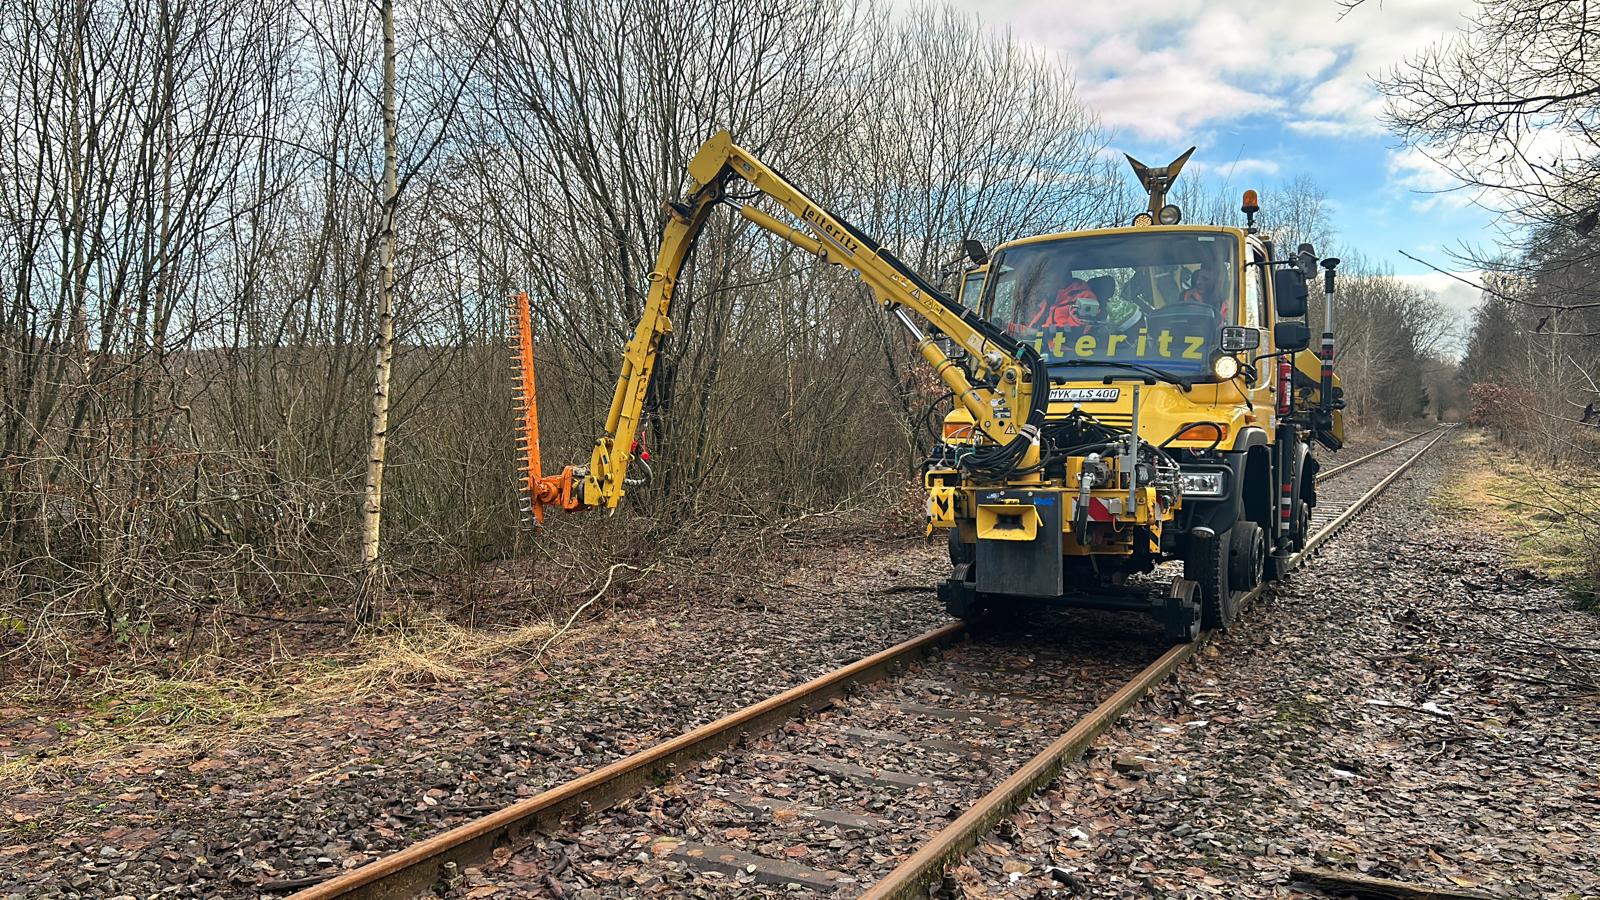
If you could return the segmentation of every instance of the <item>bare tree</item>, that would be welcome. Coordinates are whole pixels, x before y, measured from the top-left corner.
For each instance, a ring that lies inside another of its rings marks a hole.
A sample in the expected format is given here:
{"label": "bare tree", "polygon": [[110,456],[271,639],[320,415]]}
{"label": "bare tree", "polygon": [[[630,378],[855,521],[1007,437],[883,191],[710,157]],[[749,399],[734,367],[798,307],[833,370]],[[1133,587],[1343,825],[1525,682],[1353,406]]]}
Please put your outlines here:
{"label": "bare tree", "polygon": [[[608,4],[337,0],[160,2],[149,11],[82,0],[0,6],[0,104],[0,283],[5,289],[0,337],[0,613],[43,623],[92,616],[105,629],[204,627],[279,600],[355,596],[357,620],[373,617],[384,573],[456,572],[527,548],[516,526],[510,411],[501,353],[501,299],[524,286],[535,295],[551,459],[584,454],[653,266],[661,201],[681,193],[687,155],[722,127],[935,279],[961,237],[995,240],[1106,221],[1125,180],[1099,160],[1104,138],[1076,95],[1066,63],[939,5],[898,12],[863,0],[624,0]],[[652,390],[646,440],[660,472],[623,518],[578,520],[539,537],[539,553],[602,537],[625,553],[699,552],[750,526],[853,505],[876,509],[903,494],[922,416],[939,395],[855,281],[721,214],[704,233],[679,290],[672,335]]]}
{"label": "bare tree", "polygon": [[381,218],[382,239],[377,292],[377,342],[367,464],[363,495],[361,549],[362,586],[356,598],[355,620],[368,624],[374,616],[375,599],[382,585],[381,546],[382,491],[387,444],[395,334],[394,323],[394,294],[399,189],[398,134],[395,60],[396,54],[394,0],[380,0],[383,40],[383,202]]}
{"label": "bare tree", "polygon": [[[1596,58],[1597,18],[1589,4],[1571,0],[1482,0],[1475,15],[1451,38],[1421,52],[1379,82],[1387,101],[1387,121],[1398,135],[1460,181],[1479,204],[1499,214],[1506,243],[1514,246],[1530,235],[1573,233],[1584,239],[1578,247],[1566,242],[1558,263],[1575,276],[1600,259],[1590,238],[1600,218],[1600,104],[1600,59]],[[1540,278],[1548,283],[1555,256],[1464,249],[1457,254],[1459,261],[1472,268],[1521,279]],[[1508,292],[1501,299],[1561,311],[1600,308],[1600,295],[1591,279],[1570,277],[1569,290],[1556,296]]]}
{"label": "bare tree", "polygon": [[1562,223],[1576,225],[1595,208],[1600,160],[1600,63],[1595,57],[1596,23],[1589,5],[1575,0],[1481,0],[1478,11],[1455,36],[1421,52],[1379,82],[1387,101],[1388,124],[1408,143],[1419,148],[1471,188],[1479,189],[1482,202],[1521,223]]}
{"label": "bare tree", "polygon": [[1461,373],[1475,385],[1474,416],[1492,419],[1491,407],[1537,416],[1541,420],[1515,429],[1518,433],[1544,435],[1541,448],[1554,454],[1556,447],[1582,451],[1590,418],[1600,422],[1600,414],[1584,415],[1600,402],[1600,358],[1594,350],[1600,331],[1600,294],[1594,277],[1600,261],[1594,231],[1600,219],[1600,104],[1600,62],[1596,59],[1597,19],[1589,4],[1568,0],[1481,0],[1476,13],[1456,35],[1408,61],[1379,83],[1388,100],[1388,120],[1398,134],[1476,192],[1476,201],[1500,215],[1501,245],[1485,253],[1468,248],[1458,254],[1462,262],[1487,273],[1479,286],[1485,298],[1476,315]]}

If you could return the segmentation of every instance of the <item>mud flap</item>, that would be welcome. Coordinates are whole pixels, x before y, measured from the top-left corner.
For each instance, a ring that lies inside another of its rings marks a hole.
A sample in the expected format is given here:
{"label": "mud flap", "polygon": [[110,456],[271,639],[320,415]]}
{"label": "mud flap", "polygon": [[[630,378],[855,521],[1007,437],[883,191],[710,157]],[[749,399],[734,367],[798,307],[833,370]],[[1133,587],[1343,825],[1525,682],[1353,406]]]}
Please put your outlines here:
{"label": "mud flap", "polygon": [[992,491],[979,496],[980,507],[1017,511],[1036,516],[1028,531],[1032,533],[1029,539],[1000,538],[986,535],[980,525],[976,549],[976,588],[978,592],[1035,597],[1058,597],[1063,590],[1062,509],[1057,495],[1023,491]]}

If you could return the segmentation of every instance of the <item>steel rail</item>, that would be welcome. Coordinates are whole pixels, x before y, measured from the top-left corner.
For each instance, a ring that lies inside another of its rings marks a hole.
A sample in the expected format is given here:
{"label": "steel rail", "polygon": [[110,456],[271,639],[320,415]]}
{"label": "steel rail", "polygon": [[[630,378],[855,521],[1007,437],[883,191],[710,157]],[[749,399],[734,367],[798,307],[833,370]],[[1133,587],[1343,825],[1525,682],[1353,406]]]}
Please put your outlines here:
{"label": "steel rail", "polygon": [[292,895],[288,900],[320,900],[337,897],[376,898],[409,898],[430,890],[450,863],[460,869],[489,858],[496,847],[522,848],[537,834],[575,815],[581,818],[636,793],[641,785],[673,775],[678,764],[698,760],[745,737],[758,734],[841,695],[849,686],[882,677],[904,662],[957,641],[965,632],[964,622],[945,625],[798,686],[507,807],[451,829]]}
{"label": "steel rail", "polygon": [[[326,900],[330,898],[409,898],[424,893],[445,877],[452,863],[458,870],[487,859],[497,847],[525,847],[535,835],[574,817],[581,819],[635,793],[641,785],[673,775],[679,764],[693,761],[828,702],[851,686],[885,676],[906,661],[958,641],[966,632],[966,624],[957,622],[938,628],[555,787],[295,893],[286,900]],[[1172,647],[1083,718],[862,896],[866,898],[911,897],[938,876],[946,862],[964,853],[1005,814],[1083,754],[1090,743],[1214,636],[1206,630],[1193,642]],[[1440,434],[1313,536],[1288,564],[1290,570],[1351,518],[1445,435]],[[1320,481],[1433,432],[1423,432],[1320,474]],[[1241,606],[1260,596],[1266,584],[1243,596]]]}
{"label": "steel rail", "polygon": [[1319,482],[1352,468],[1375,457],[1385,454],[1442,429],[1453,427],[1447,424],[1441,424],[1432,429],[1421,432],[1349,461],[1333,467],[1318,474],[1317,478]]}
{"label": "steel rail", "polygon": [[1441,432],[1334,518],[1308,540],[1305,547],[1290,560],[1290,570],[1299,565],[1302,559],[1346,524],[1352,518],[1375,499],[1397,478],[1411,467],[1431,448],[1451,432],[1454,426],[1443,426]]}
{"label": "steel rail", "polygon": [[[931,837],[919,850],[861,895],[861,900],[905,900],[923,896],[929,884],[941,877],[946,865],[962,857],[1005,816],[1082,755],[1098,736],[1116,722],[1130,707],[1161,683],[1214,636],[1210,629],[1188,644],[1174,646],[1086,715],[1047,748],[1036,755],[943,830]],[[1445,429],[1308,540],[1305,549],[1291,557],[1287,567],[1291,572],[1310,552],[1345,525],[1449,432]],[[1262,584],[1242,597],[1241,607],[1260,596],[1269,585]],[[1330,472],[1348,471],[1348,464]],[[1356,462],[1379,455],[1375,452]],[[1409,443],[1420,435],[1399,443]]]}

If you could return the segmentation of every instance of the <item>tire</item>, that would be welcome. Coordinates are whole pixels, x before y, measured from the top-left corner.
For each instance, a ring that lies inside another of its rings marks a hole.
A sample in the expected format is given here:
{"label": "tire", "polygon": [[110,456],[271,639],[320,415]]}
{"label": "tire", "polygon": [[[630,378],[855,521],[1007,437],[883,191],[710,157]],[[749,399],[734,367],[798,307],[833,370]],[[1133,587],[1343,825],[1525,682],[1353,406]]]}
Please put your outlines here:
{"label": "tire", "polygon": [[1239,521],[1232,530],[1229,565],[1230,588],[1239,592],[1248,592],[1260,585],[1263,579],[1267,552],[1263,530],[1255,521]]}
{"label": "tire", "polygon": [[1206,629],[1226,628],[1231,621],[1236,610],[1229,575],[1233,528],[1218,534],[1211,540],[1191,540],[1191,548],[1184,561],[1184,578],[1198,583],[1201,603],[1201,626]]}
{"label": "tire", "polygon": [[948,532],[948,552],[950,561],[953,566],[957,566],[965,564],[970,565],[975,561],[975,546],[963,543],[960,539],[960,529],[951,527]]}

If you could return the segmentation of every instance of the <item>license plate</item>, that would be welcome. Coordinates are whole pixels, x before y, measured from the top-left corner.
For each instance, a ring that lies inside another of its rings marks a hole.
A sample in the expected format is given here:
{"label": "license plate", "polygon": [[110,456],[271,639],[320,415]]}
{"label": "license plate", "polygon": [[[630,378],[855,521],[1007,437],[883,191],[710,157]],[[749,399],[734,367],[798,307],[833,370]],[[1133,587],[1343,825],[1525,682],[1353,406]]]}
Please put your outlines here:
{"label": "license plate", "polygon": [[1104,387],[1100,388],[1051,388],[1049,400],[1053,402],[1110,402],[1118,400],[1120,396],[1120,387]]}

